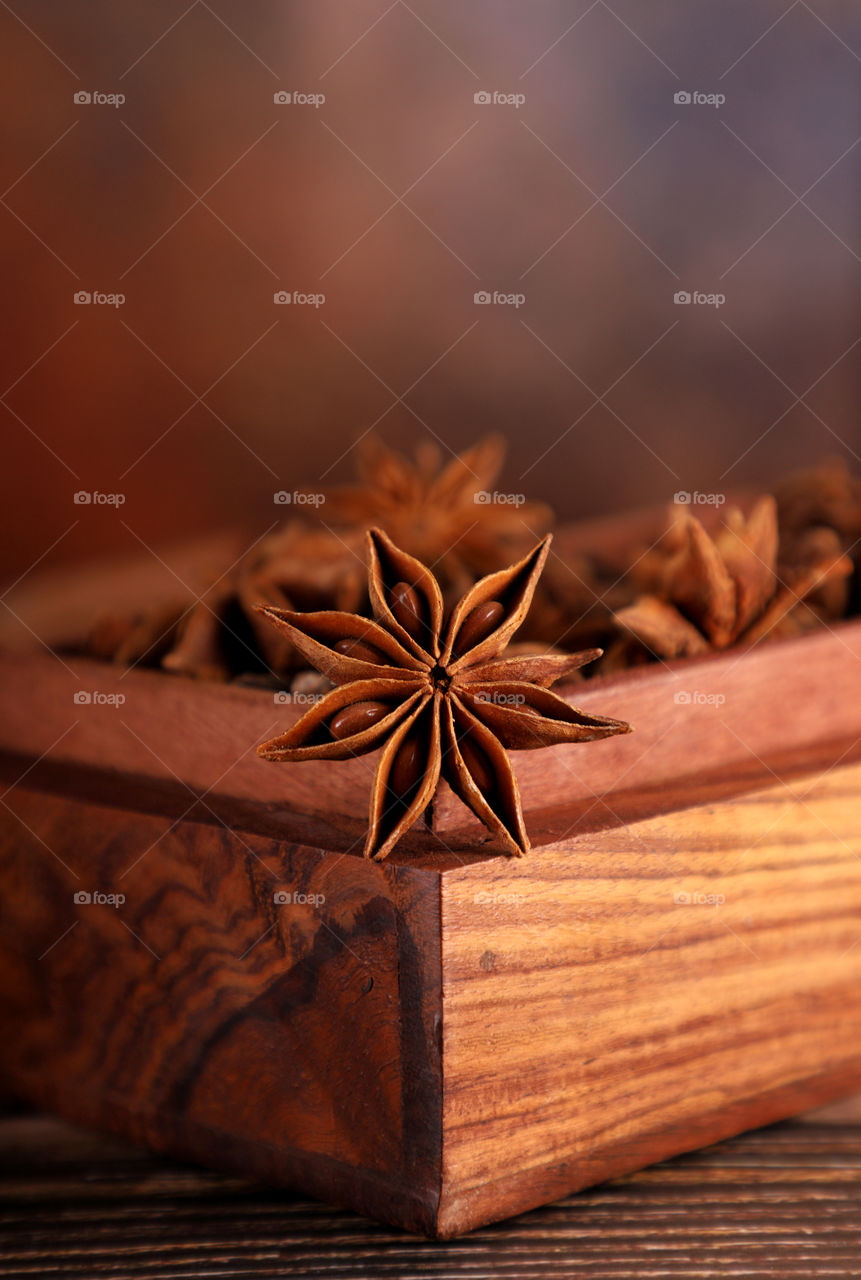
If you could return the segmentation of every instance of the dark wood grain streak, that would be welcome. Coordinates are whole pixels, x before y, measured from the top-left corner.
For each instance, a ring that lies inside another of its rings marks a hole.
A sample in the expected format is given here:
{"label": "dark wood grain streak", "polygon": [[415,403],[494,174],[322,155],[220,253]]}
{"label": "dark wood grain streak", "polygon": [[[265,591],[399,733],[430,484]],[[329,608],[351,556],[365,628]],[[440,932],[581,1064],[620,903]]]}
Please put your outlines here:
{"label": "dark wood grain streak", "polygon": [[649,1277],[702,1280],[708,1277],[837,1278],[857,1276],[861,1270],[861,1124],[781,1123],[590,1190],[455,1241],[432,1243],[311,1202],[178,1164],[37,1115],[0,1118],[0,1278],[43,1277],[47,1280],[176,1280],[201,1276],[311,1280],[328,1277],[470,1280],[597,1276],[609,1280]]}
{"label": "dark wood grain streak", "polygon": [[[430,873],[380,865],[186,821],[174,826],[162,818],[91,807],[16,787],[0,832],[4,888],[0,911],[0,1016],[15,1033],[2,1047],[0,1076],[47,1108],[116,1130],[155,1147],[322,1194],[367,1212],[405,1214],[415,1227],[433,1232],[439,1192],[440,1144],[438,1018],[438,882]],[[126,895],[120,907],[73,903],[78,888]],[[279,889],[300,900],[280,906],[272,897]],[[325,901],[306,906],[309,894]],[[339,863],[351,874],[333,875]],[[63,848],[62,862],[48,851]]]}

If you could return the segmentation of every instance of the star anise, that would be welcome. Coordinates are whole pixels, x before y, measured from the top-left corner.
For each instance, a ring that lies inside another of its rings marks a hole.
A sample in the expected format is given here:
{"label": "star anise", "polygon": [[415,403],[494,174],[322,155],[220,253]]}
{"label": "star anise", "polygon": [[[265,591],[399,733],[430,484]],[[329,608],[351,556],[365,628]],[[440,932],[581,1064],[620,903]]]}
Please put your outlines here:
{"label": "star anise", "polygon": [[778,565],[778,529],[776,503],[767,495],[755,504],[747,519],[736,509],[726,511],[715,534],[709,534],[698,519],[684,509],[677,511],[668,534],[654,592],[642,596],[616,614],[617,623],[650,651],[664,658],[688,656],[733,645],[749,645],[770,635],[795,634],[811,625],[805,601],[826,584],[838,584],[853,567],[835,543],[808,545],[806,556],[791,565]]}
{"label": "star anise", "polygon": [[166,669],[199,678],[224,680],[236,673],[260,668],[281,674],[295,668],[297,655],[285,638],[263,624],[257,611],[259,604],[306,608],[332,607],[352,609],[362,604],[364,573],[358,536],[346,534],[342,537],[294,519],[261,541],[184,615],[161,662]]}
{"label": "star anise", "polygon": [[261,611],[334,686],[290,730],[257,748],[262,758],[280,762],[350,758],[382,748],[373,784],[365,856],[381,860],[430,805],[441,777],[511,853],[519,854],[529,849],[516,780],[506,751],[593,740],[630,731],[626,723],[582,713],[548,689],[553,682],[601,654],[599,649],[582,653],[500,656],[526,615],[548,551],[549,536],[518,563],[488,575],[472,586],[446,617],[438,579],[421,562],[399,549],[382,530],[369,531],[369,591],[374,620],[335,610],[305,614],[267,607]]}
{"label": "star anise", "polygon": [[419,445],[413,459],[389,447],[372,431],[357,441],[354,452],[359,482],[329,489],[323,509],[327,524],[344,528],[379,526],[401,547],[424,562],[433,564],[445,596],[461,594],[480,576],[501,567],[523,553],[554,522],[550,508],[537,502],[499,500],[493,491],[505,457],[505,439],[492,434],[445,462],[439,448],[432,440]]}

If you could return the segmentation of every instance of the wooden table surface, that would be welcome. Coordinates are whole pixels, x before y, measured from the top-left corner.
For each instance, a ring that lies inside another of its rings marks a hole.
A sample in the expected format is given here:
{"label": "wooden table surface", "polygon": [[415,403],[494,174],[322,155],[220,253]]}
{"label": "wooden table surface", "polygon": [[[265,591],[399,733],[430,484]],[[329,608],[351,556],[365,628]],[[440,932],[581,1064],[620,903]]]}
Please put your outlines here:
{"label": "wooden table surface", "polygon": [[676,1159],[447,1243],[432,1243],[296,1197],[156,1157],[128,1145],[39,1114],[11,1110],[0,1113],[0,1277],[175,1280],[190,1277],[426,1277],[468,1280],[556,1277],[861,1277],[861,1099],[853,1099],[793,1121],[750,1133],[708,1149]]}

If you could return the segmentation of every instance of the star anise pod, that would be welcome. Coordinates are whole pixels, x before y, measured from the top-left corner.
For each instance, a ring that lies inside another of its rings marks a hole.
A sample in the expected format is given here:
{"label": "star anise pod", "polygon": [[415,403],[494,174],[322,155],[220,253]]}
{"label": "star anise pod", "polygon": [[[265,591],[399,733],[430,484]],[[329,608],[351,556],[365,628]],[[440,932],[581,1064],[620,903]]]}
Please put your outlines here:
{"label": "star anise pod", "polygon": [[501,567],[523,553],[554,522],[551,510],[544,503],[504,500],[517,495],[496,495],[494,488],[505,457],[505,440],[496,434],[488,436],[445,462],[439,448],[432,440],[422,443],[412,459],[389,447],[372,431],[357,442],[354,453],[359,482],[329,489],[323,509],[327,524],[348,528],[379,526],[401,547],[424,562],[433,564],[445,595],[459,595],[480,576]]}
{"label": "star anise pod", "polygon": [[778,566],[778,529],[776,503],[767,495],[757,502],[746,519],[739,510],[728,510],[715,533],[711,535],[694,515],[684,509],[678,510],[668,534],[666,554],[653,591],[617,613],[616,622],[652,652],[663,658],[687,656],[736,645],[749,645],[769,635],[794,634],[810,625],[802,609],[807,598],[826,584],[842,580],[851,570],[851,563],[836,545],[809,547],[807,556],[793,566]]}
{"label": "star anise pod", "polygon": [[170,670],[205,679],[225,680],[235,673],[259,668],[280,674],[297,667],[297,655],[287,640],[262,623],[257,607],[261,605],[304,608],[358,608],[364,597],[364,570],[358,536],[341,537],[294,519],[258,543],[229,574],[220,579],[216,590],[208,592],[183,618],[161,665]]}
{"label": "star anise pod", "polygon": [[506,751],[593,740],[630,731],[626,723],[582,713],[548,689],[551,684],[601,653],[500,656],[526,615],[547,554],[549,536],[517,564],[490,574],[471,587],[446,617],[438,579],[421,562],[399,549],[382,530],[369,531],[369,591],[374,620],[344,612],[328,611],[304,614],[270,607],[261,611],[334,686],[290,730],[257,748],[262,758],[280,762],[351,758],[382,748],[372,790],[365,856],[381,860],[430,805],[441,777],[510,852],[519,854],[529,849],[515,777]]}
{"label": "star anise pod", "polygon": [[[260,621],[259,604],[290,609],[367,610],[361,537],[368,524],[380,524],[411,552],[432,563],[449,601],[463,593],[481,575],[518,557],[552,522],[552,513],[544,504],[496,500],[491,491],[505,456],[504,440],[491,435],[443,465],[441,451],[430,442],[418,447],[414,460],[396,452],[370,433],[355,446],[360,482],[335,488],[325,495],[326,526],[295,518],[262,540],[233,569],[212,571],[213,584],[199,599],[177,606],[172,623],[156,616],[124,617],[107,614],[97,620],[86,651],[124,663],[134,644],[133,661],[159,662],[173,672],[204,679],[225,680],[247,673],[282,675],[296,669],[300,658],[288,639]],[[545,628],[538,628],[533,637],[548,643],[555,637]]]}

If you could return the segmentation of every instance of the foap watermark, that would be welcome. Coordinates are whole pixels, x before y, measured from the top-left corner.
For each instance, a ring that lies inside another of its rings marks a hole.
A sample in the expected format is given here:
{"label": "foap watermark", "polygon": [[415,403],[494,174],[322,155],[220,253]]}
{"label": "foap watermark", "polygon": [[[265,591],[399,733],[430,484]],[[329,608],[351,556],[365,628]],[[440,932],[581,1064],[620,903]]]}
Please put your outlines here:
{"label": "foap watermark", "polygon": [[290,291],[280,290],[274,293],[273,300],[276,305],[312,306],[317,309],[326,303],[326,295],[322,293],[307,293],[297,290]]}
{"label": "foap watermark", "polygon": [[121,493],[106,493],[99,491],[82,491],[75,491],[73,499],[75,505],[110,505],[118,508],[126,502],[126,496]]}
{"label": "foap watermark", "polygon": [[275,706],[292,705],[312,706],[322,699],[325,695],[321,693],[298,691],[289,691],[281,690],[274,693],[273,700]]}
{"label": "foap watermark", "polygon": [[74,704],[80,706],[90,705],[119,707],[125,704],[126,696],[121,693],[103,693],[96,690],[78,690],[73,697]]}
{"label": "foap watermark", "polygon": [[521,906],[526,900],[525,895],[514,893],[504,893],[493,890],[475,892],[473,899],[475,905]]}
{"label": "foap watermark", "polygon": [[726,703],[726,696],[719,693],[710,693],[698,690],[679,690],[674,695],[673,701],[677,705],[695,705],[720,707]]}
{"label": "foap watermark", "polygon": [[325,895],[318,893],[304,893],[297,890],[291,891],[274,891],[273,896],[273,903],[278,906],[291,905],[298,905],[311,906],[316,909],[324,905],[326,900]]}
{"label": "foap watermark", "polygon": [[481,491],[474,492],[473,500],[476,505],[501,505],[518,507],[525,504],[526,496],[521,493],[505,493],[497,491]]}
{"label": "foap watermark", "polygon": [[273,95],[273,101],[275,105],[289,105],[310,106],[316,109],[325,104],[326,96],[322,93],[310,93],[292,90],[293,91],[275,91]]}
{"label": "foap watermark", "polygon": [[82,891],[73,892],[73,901],[75,905],[107,905],[117,908],[126,902],[125,894],[99,891]]}
{"label": "foap watermark", "polygon": [[122,93],[107,93],[99,91],[81,91],[74,92],[73,100],[76,105],[105,105],[118,108],[126,102],[126,96]]}
{"label": "foap watermark", "polygon": [[480,690],[474,694],[476,701],[506,707],[519,707],[524,705],[526,701],[525,695],[518,693],[505,693],[500,691]]}
{"label": "foap watermark", "polygon": [[724,505],[726,501],[726,495],[719,493],[708,493],[697,491],[678,491],[674,494],[673,501],[676,505],[711,505],[717,507]]}
{"label": "foap watermark", "polygon": [[724,305],[727,297],[722,293],[707,293],[696,290],[692,291],[681,290],[674,293],[673,298],[674,305],[703,305],[712,306],[717,309]]}
{"label": "foap watermark", "polygon": [[484,90],[473,93],[473,100],[475,105],[493,105],[512,106],[517,110],[526,103],[526,95],[522,93],[513,93],[498,91],[489,91]]}
{"label": "foap watermark", "polygon": [[706,905],[719,907],[725,904],[726,898],[724,894],[718,893],[708,893],[699,890],[691,891],[679,890],[674,893],[673,900],[675,905]]}
{"label": "foap watermark", "polygon": [[316,493],[298,490],[290,491],[278,490],[273,495],[273,500],[276,505],[290,505],[318,507],[325,503],[326,497],[324,493]]}
{"label": "foap watermark", "polygon": [[497,290],[491,291],[481,290],[474,292],[474,305],[489,305],[512,306],[515,310],[520,308],[527,301],[524,293],[505,293]]}
{"label": "foap watermark", "polygon": [[726,98],[723,93],[707,93],[700,91],[689,91],[682,90],[674,92],[673,99],[675,105],[685,105],[710,106],[717,109],[725,104]]}
{"label": "foap watermark", "polygon": [[98,291],[79,290],[74,293],[73,300],[75,305],[113,306],[117,308],[125,304],[126,296],[122,293],[109,293]]}

